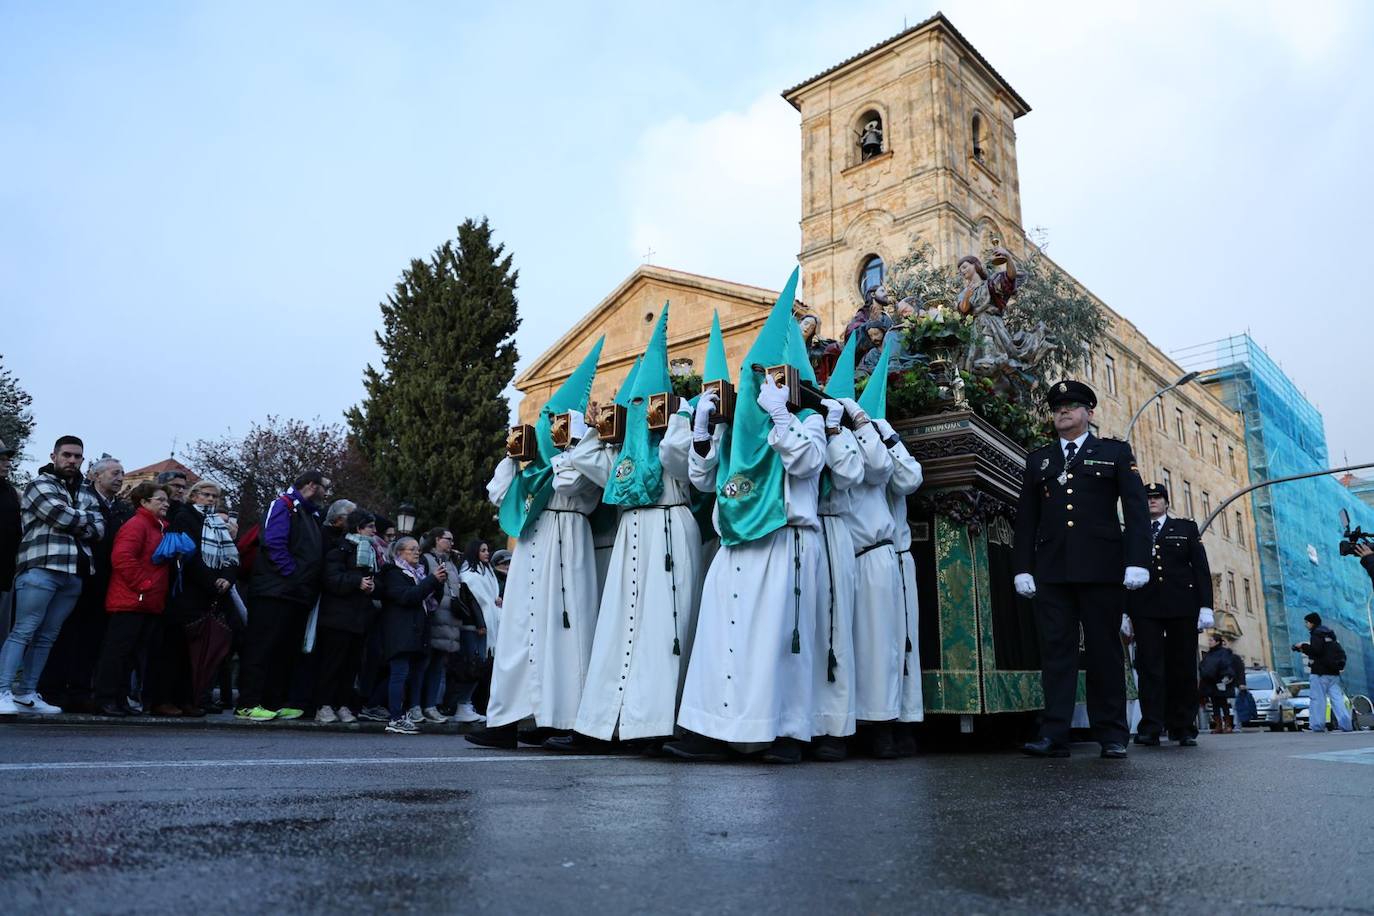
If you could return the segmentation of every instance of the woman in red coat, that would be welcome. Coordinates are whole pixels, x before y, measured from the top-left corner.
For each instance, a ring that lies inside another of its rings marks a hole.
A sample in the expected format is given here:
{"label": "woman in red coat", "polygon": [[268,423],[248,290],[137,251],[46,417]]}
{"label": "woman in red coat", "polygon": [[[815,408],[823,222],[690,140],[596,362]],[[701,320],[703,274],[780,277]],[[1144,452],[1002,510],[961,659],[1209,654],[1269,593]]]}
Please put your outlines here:
{"label": "woman in red coat", "polygon": [[138,507],[134,517],[119,529],[112,548],[112,573],[106,597],[106,609],[110,617],[96,677],[96,701],[101,715],[120,717],[131,715],[127,702],[131,671],[141,650],[155,633],[165,606],[169,576],[169,566],[154,564],[152,558],[166,529],[168,498],[165,491],[151,482],[142,482],[129,495],[130,503]]}

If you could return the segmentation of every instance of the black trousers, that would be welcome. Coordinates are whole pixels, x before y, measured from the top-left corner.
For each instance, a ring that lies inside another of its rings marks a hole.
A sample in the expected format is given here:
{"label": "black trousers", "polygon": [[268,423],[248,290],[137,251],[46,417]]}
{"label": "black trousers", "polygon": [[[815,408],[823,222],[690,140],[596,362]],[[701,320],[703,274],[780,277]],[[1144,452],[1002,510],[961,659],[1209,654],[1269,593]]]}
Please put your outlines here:
{"label": "black trousers", "polygon": [[1195,617],[1159,618],[1132,616],[1136,645],[1135,664],[1142,717],[1137,730],[1141,736],[1160,736],[1166,732],[1172,738],[1197,737],[1197,630]]}
{"label": "black trousers", "polygon": [[156,650],[149,652],[142,702],[147,709],[164,704],[183,707],[194,706],[199,699],[192,696],[190,653],[185,631],[186,615],[169,611],[161,616],[161,631]]}
{"label": "black trousers", "polygon": [[1086,674],[1087,709],[1095,740],[1104,743],[1125,743],[1129,736],[1126,709],[1124,656],[1119,634],[1125,587],[1117,584],[1083,583],[1038,583],[1034,604],[1041,649],[1042,676],[1045,704],[1041,717],[1041,736],[1062,745],[1069,742],[1079,666],[1079,633],[1081,624]]}
{"label": "black trousers", "polygon": [[335,708],[354,705],[354,686],[362,661],[364,635],[319,625],[317,629],[314,653],[317,665],[313,703],[316,707],[328,705]]}
{"label": "black trousers", "polygon": [[95,675],[95,699],[98,704],[112,704],[124,706],[130,690],[130,677],[141,653],[161,637],[162,615],[136,612],[120,612],[108,615],[105,637]]}
{"label": "black trousers", "polygon": [[301,654],[301,646],[310,606],[274,598],[257,598],[249,606],[248,624],[240,660],[240,677],[238,707],[245,708],[261,707],[276,710],[286,705],[293,672]]}

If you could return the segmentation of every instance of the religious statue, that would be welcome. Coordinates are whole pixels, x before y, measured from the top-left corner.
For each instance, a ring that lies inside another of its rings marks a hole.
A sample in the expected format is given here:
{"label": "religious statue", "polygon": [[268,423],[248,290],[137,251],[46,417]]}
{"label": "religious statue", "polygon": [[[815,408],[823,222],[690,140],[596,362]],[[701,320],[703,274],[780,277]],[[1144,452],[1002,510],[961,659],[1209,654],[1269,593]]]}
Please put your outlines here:
{"label": "religious statue", "polygon": [[[844,337],[846,341],[851,333],[862,332],[870,322],[877,322],[881,324],[884,331],[892,327],[892,319],[885,310],[891,303],[891,298],[885,289],[880,286],[869,291],[864,305],[855,314],[845,328]],[[869,337],[865,336],[860,339],[857,352],[861,356],[874,345]]]}
{"label": "religious statue", "polygon": [[861,162],[868,161],[882,152],[883,140],[883,128],[880,120],[875,118],[868,121],[859,132],[860,137],[859,142],[861,154]]}
{"label": "religious statue", "polygon": [[808,358],[818,379],[822,382],[829,378],[841,348],[835,340],[823,337],[820,333],[820,322],[816,315],[807,313],[799,319],[799,326],[803,340],[806,346]]}
{"label": "religious statue", "polygon": [[1003,268],[990,275],[979,258],[973,255],[966,255],[958,260],[957,269],[965,285],[958,295],[956,306],[959,314],[973,318],[973,338],[960,368],[975,375],[992,378],[999,387],[1016,387],[1010,377],[1020,376],[1040,362],[1055,345],[1042,321],[1033,328],[1011,332],[1002,317],[1025,277],[1018,273],[1014,259],[1006,249],[999,246],[993,249],[995,259],[1003,263]]}

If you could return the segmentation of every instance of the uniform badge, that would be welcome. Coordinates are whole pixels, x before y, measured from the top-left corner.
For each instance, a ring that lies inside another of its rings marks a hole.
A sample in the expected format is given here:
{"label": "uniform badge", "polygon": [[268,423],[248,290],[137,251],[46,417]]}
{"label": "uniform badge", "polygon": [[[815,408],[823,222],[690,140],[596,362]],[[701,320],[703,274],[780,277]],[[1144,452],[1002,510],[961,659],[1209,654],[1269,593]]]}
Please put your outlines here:
{"label": "uniform badge", "polygon": [[1066,383],[1061,383],[1059,386],[1059,392],[1063,393],[1068,391]]}
{"label": "uniform badge", "polygon": [[743,498],[753,491],[753,482],[743,474],[737,474],[728,479],[722,490],[722,495],[729,499]]}
{"label": "uniform badge", "polygon": [[1040,470],[1043,471],[1047,469],[1050,463],[1050,459],[1046,457],[1042,461],[1040,465]]}
{"label": "uniform badge", "polygon": [[627,456],[623,458],[617,465],[615,469],[614,475],[617,480],[624,480],[630,477],[634,473],[635,465],[633,459]]}

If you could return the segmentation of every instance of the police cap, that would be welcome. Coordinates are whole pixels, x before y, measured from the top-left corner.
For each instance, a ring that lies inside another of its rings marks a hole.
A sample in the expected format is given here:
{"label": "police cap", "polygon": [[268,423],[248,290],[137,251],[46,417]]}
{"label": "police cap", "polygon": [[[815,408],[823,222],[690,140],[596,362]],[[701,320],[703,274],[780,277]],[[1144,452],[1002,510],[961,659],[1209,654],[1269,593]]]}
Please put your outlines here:
{"label": "police cap", "polygon": [[1091,388],[1084,383],[1074,380],[1065,380],[1053,385],[1048,392],[1047,399],[1048,406],[1052,409],[1064,403],[1080,403],[1091,409],[1095,409],[1097,405],[1097,397]]}
{"label": "police cap", "polygon": [[1164,499],[1166,503],[1170,501],[1167,489],[1162,484],[1156,483],[1152,483],[1146,487],[1147,499],[1156,497]]}

